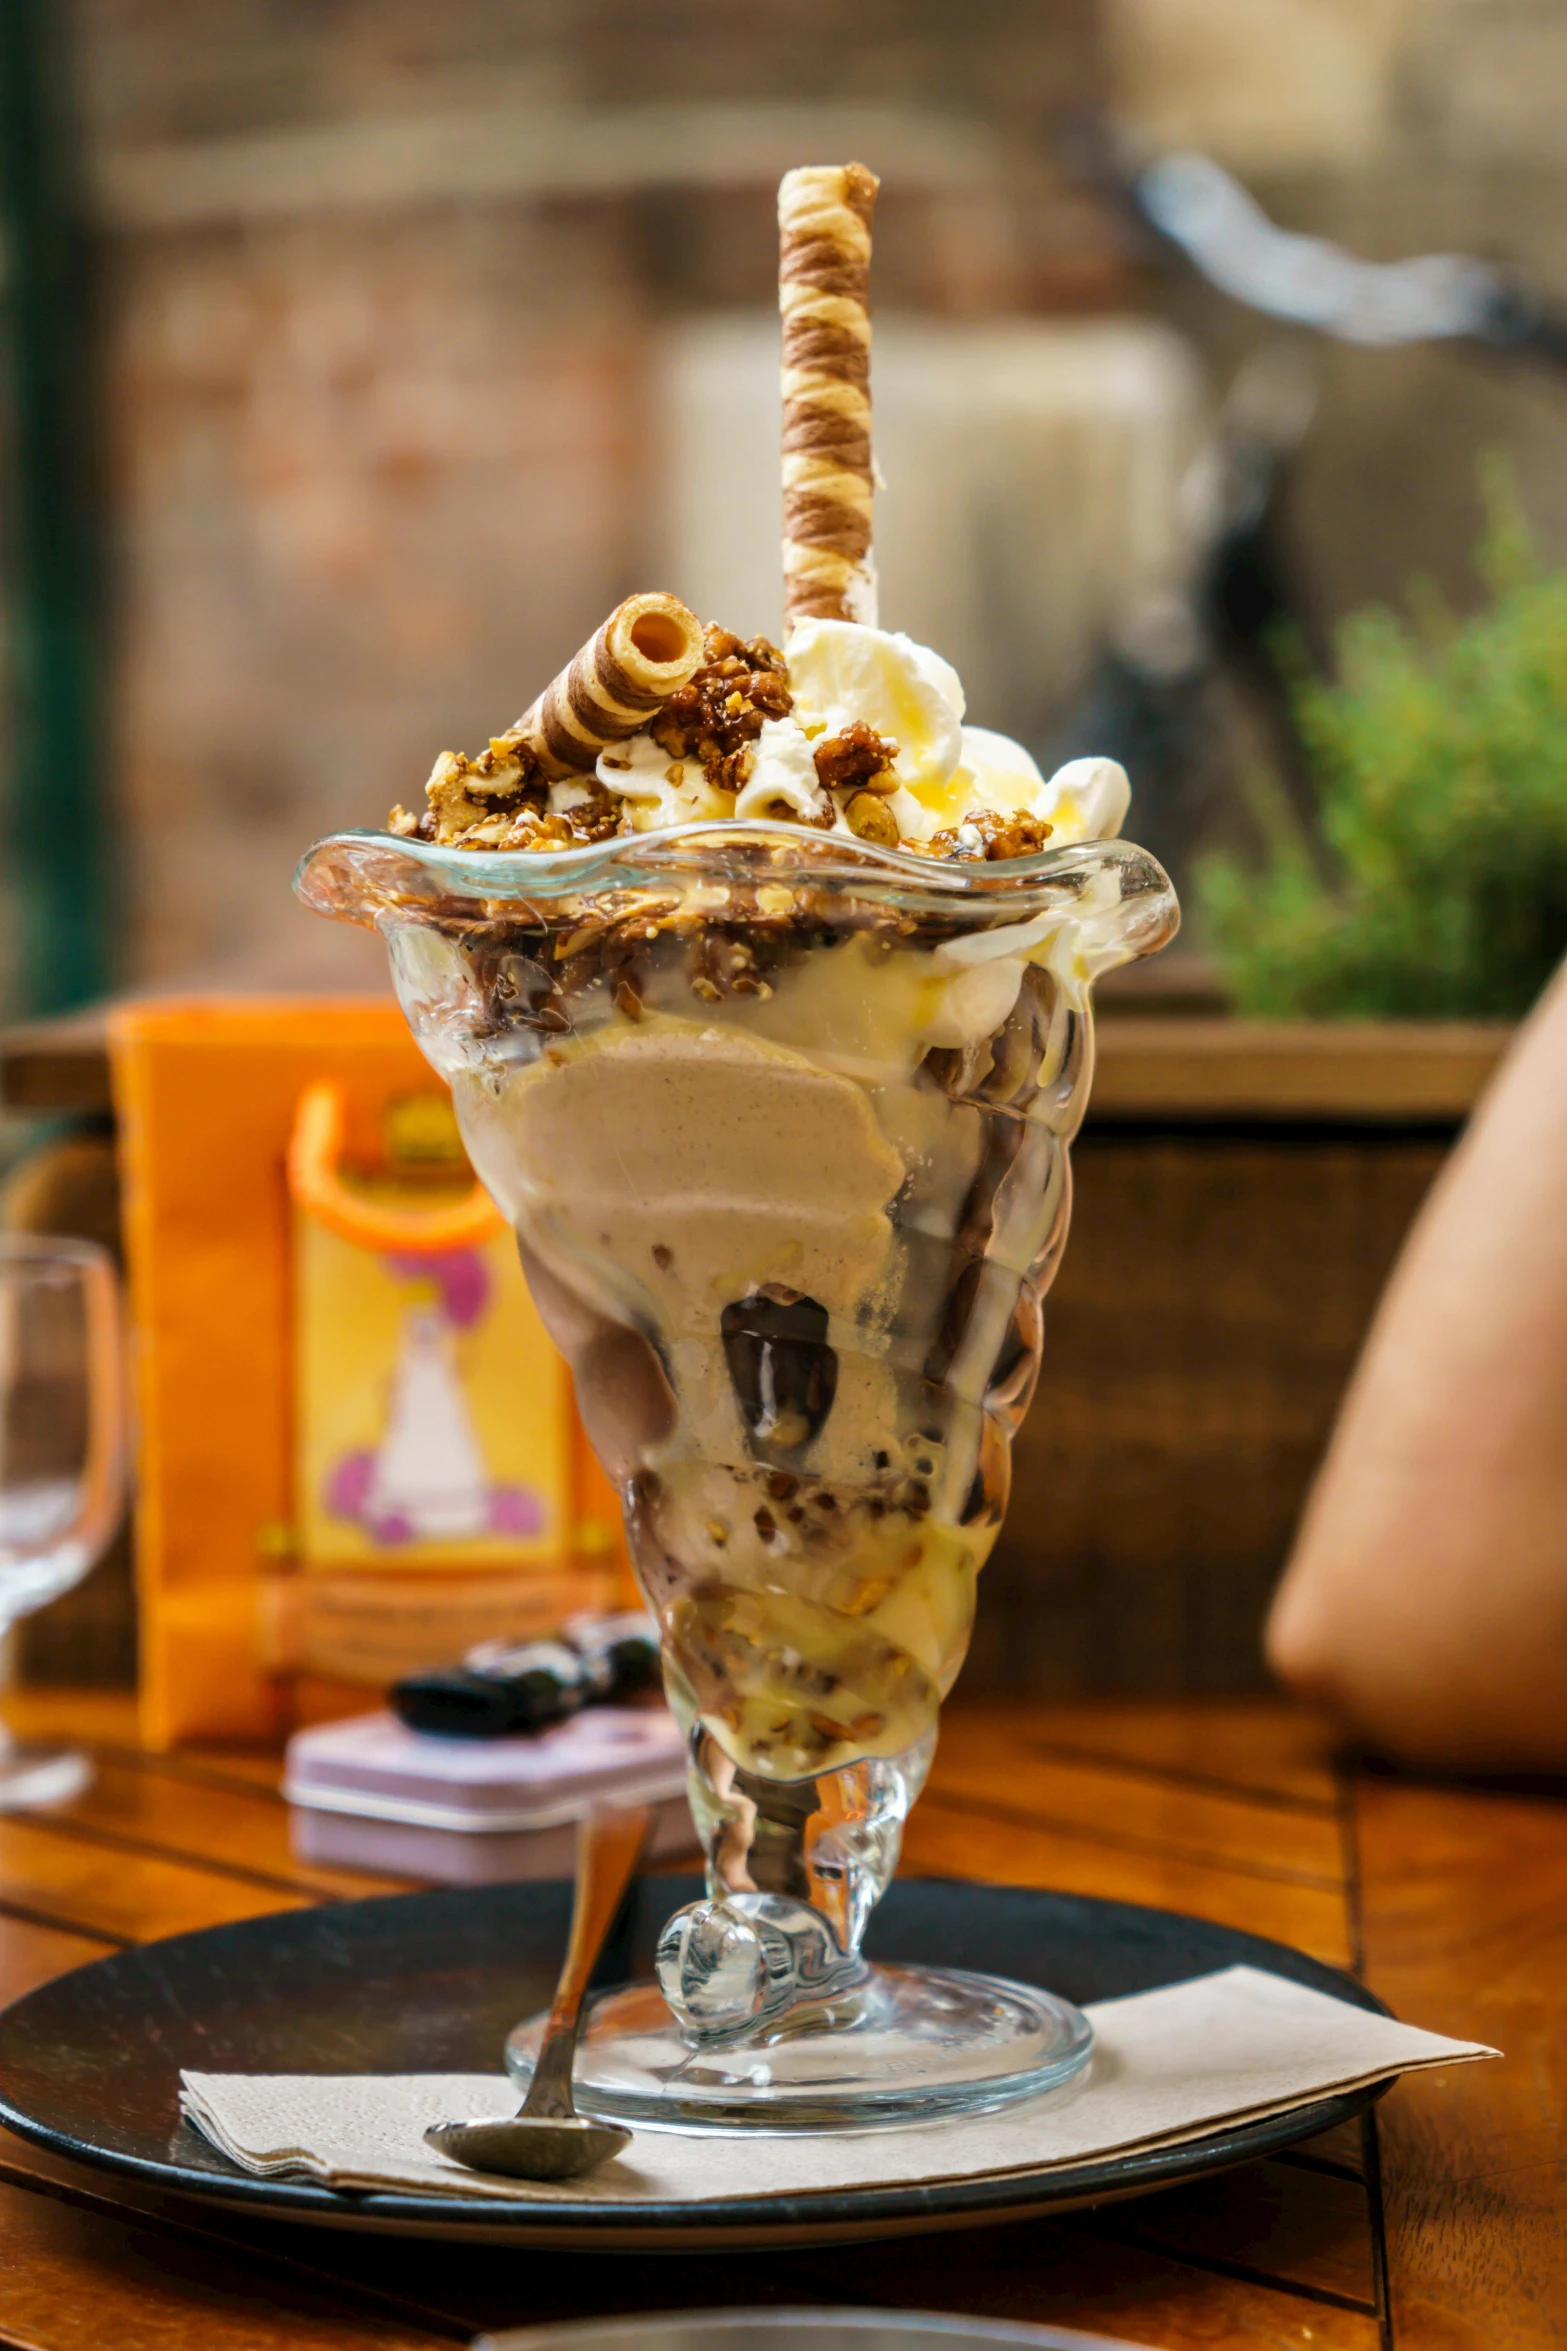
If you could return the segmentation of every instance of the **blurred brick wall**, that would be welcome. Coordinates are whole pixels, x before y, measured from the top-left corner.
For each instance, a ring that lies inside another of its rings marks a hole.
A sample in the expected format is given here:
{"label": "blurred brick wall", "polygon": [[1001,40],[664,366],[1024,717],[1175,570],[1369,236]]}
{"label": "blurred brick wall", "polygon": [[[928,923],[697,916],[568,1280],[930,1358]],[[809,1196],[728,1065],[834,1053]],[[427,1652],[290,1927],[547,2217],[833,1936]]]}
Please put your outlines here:
{"label": "blurred brick wall", "polygon": [[607,106],[662,99],[787,98],[905,100],[976,112],[1032,133],[1054,129],[1064,105],[1081,104],[1096,90],[1095,0],[855,0],[668,0],[655,7],[628,0],[351,0],[300,7],[295,0],[75,0],[84,91],[94,134],[118,139],[191,138],[509,96],[547,107],[578,101]]}
{"label": "blurred brick wall", "polygon": [[112,386],[120,491],[120,774],[137,855],[135,966],[153,977],[229,952],[317,962],[335,938],[291,909],[287,883],[295,856],[321,830],[381,820],[391,799],[416,796],[435,750],[498,730],[528,701],[541,671],[572,651],[631,580],[626,532],[637,446],[636,352],[614,237],[602,221],[551,222],[501,209],[451,220],[362,220],[144,240],[127,251],[116,286]]}

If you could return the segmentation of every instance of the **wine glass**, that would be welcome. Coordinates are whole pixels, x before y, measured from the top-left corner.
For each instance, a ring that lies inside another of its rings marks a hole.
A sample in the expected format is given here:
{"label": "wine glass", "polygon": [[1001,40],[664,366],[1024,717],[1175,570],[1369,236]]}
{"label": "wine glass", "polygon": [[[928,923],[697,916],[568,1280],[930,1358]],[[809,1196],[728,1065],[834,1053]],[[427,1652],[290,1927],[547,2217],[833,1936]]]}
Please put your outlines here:
{"label": "wine glass", "polygon": [[[124,1499],[125,1413],[120,1311],[115,1270],[106,1252],[90,1242],[54,1237],[0,1236],[0,1633],[80,1582],[116,1533]],[[19,1744],[0,1725],[0,1810],[58,1802],[78,1792],[90,1778],[89,1760],[78,1751]]]}

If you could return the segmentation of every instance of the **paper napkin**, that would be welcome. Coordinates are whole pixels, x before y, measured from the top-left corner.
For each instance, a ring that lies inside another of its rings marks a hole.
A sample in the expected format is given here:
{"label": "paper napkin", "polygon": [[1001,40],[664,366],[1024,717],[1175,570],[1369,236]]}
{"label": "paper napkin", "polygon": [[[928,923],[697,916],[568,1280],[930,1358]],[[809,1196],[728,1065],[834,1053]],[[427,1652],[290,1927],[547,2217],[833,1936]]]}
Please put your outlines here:
{"label": "paper napkin", "polygon": [[1065,2087],[988,2114],[887,2129],[761,2138],[639,2131],[625,2154],[581,2181],[525,2182],[471,2172],[423,2144],[423,2130],[432,2121],[510,2116],[519,2104],[518,2090],[502,2075],[309,2076],[182,2073],[182,2108],[189,2121],[232,2161],[256,2176],[307,2179],[335,2189],[635,2205],[876,2188],[1030,2171],[1201,2137],[1230,2122],[1261,2117],[1410,2070],[1494,2056],[1489,2048],[1424,2032],[1262,1970],[1238,1968],[1091,2006],[1095,2051],[1089,2067]]}

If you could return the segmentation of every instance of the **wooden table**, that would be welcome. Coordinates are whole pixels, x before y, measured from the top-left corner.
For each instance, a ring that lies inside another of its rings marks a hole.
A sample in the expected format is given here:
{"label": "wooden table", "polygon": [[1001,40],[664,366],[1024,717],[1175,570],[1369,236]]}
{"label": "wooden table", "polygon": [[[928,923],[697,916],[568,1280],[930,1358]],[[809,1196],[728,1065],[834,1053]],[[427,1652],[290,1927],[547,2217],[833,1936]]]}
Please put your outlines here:
{"label": "wooden table", "polygon": [[[548,2317],[715,2303],[896,2305],[1049,2320],[1176,2351],[1247,2345],[1334,2351],[1522,2351],[1567,2342],[1567,1807],[1550,1792],[1440,1788],[1350,1770],[1313,1720],[1267,1703],[952,1708],[932,1783],[911,1824],[904,1866],[915,1873],[1002,1879],[1170,1906],[1285,1939],[1363,1975],[1409,2021],[1502,2047],[1505,2063],[1454,2069],[1397,2086],[1367,2121],[1279,2157],[1170,2193],[1057,2220],[852,2249],[708,2259],[562,2256],[353,2237],[225,2219],[44,2156],[0,2132],[0,2344],[21,2351],[274,2351],[413,2351]],[[0,1998],[129,1942],[346,1895],[390,1885],[294,1861],[274,1758],[234,1752],[151,1758],[138,1750],[127,1700],[30,1696],[10,1703],[17,1727],[89,1738],[100,1758],[92,1791],[58,1813],[0,1816]]]}

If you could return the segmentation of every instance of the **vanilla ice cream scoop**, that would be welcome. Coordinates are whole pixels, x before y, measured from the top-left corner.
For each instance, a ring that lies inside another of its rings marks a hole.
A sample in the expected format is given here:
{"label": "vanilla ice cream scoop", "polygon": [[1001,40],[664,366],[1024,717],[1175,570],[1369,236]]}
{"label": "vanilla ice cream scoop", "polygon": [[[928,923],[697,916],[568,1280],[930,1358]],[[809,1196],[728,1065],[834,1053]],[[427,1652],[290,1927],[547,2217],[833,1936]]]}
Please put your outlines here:
{"label": "vanilla ice cream scoop", "polygon": [[942,785],[956,769],[962,750],[963,687],[948,662],[903,634],[834,619],[806,619],[794,628],[785,651],[796,716],[808,735],[834,736],[858,722],[897,743],[891,771],[908,788]]}

